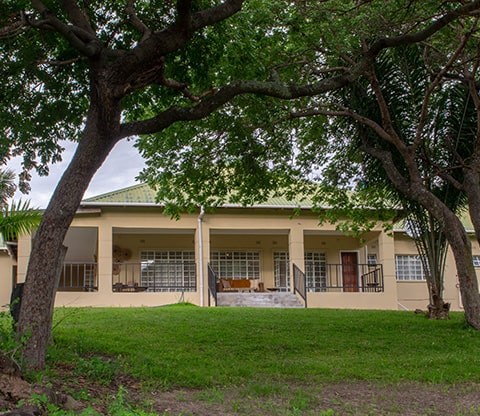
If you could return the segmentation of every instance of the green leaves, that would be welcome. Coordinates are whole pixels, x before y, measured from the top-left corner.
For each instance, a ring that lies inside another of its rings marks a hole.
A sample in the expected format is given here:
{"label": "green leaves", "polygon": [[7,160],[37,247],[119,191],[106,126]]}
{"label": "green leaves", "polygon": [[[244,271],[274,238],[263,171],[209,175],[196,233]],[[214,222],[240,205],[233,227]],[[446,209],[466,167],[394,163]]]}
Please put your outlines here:
{"label": "green leaves", "polygon": [[19,201],[11,204],[10,207],[6,207],[2,212],[3,215],[0,218],[0,233],[3,237],[4,241],[16,241],[19,234],[29,233],[39,225],[41,218],[41,213],[37,210],[31,209],[28,201],[23,201]]}
{"label": "green leaves", "polygon": [[[140,121],[154,117],[176,106],[191,108],[195,106],[192,96],[201,97],[204,103],[218,89],[236,80],[276,80],[283,85],[301,85],[315,83],[343,73],[362,56],[365,47],[385,35],[391,37],[420,30],[453,4],[430,1],[408,1],[404,0],[359,2],[350,0],[313,2],[252,0],[244,3],[242,10],[226,20],[192,34],[188,43],[163,57],[165,71],[143,88],[133,89],[122,99],[122,121]],[[205,120],[170,127],[159,134],[141,138],[137,146],[147,160],[147,168],[140,177],[160,189],[159,197],[186,206],[196,203],[215,205],[228,199],[242,204],[265,199],[269,193],[277,191],[290,192],[302,180],[320,175],[326,177],[328,187],[336,184],[351,189],[351,182],[361,176],[357,169],[365,160],[346,144],[356,133],[354,128],[341,127],[340,135],[324,116],[309,120],[290,120],[290,112],[310,107],[322,107],[338,99],[333,93],[286,103],[253,95],[239,97]],[[64,36],[53,30],[40,29],[42,25],[32,25],[14,37],[0,40],[0,133],[0,157],[4,164],[11,156],[21,154],[25,171],[35,169],[41,174],[48,174],[48,166],[61,158],[60,140],[78,140],[85,125],[93,84],[100,83],[117,87],[107,65],[123,54],[133,54],[144,36],[126,9],[127,1],[109,2],[96,0],[83,6],[97,41],[103,47],[101,55],[89,62]],[[389,76],[394,78],[388,99],[418,111],[418,94],[424,86],[414,80],[416,63],[411,56],[401,62],[413,63],[408,69],[397,65]],[[136,18],[151,31],[161,33],[176,19],[174,3],[155,0],[134,2]],[[373,108],[371,99],[365,93],[366,84],[361,81],[343,97],[367,108]],[[24,9],[33,23],[42,19],[30,7],[28,1],[9,5],[8,14]],[[55,2],[48,2],[49,9],[65,25],[73,24],[63,6]],[[399,114],[397,121],[407,130],[415,116],[415,112]],[[222,3],[217,1],[194,2],[193,12]],[[170,88],[159,80],[168,80],[185,88]],[[348,162],[335,156],[340,150],[348,153]],[[92,74],[100,67],[104,69],[94,81]],[[0,24],[6,25],[10,18],[2,18]],[[160,58],[153,53],[151,57],[155,62]],[[385,75],[393,67],[384,68]],[[28,179],[28,172],[21,177]]]}
{"label": "green leaves", "polygon": [[274,192],[278,192],[281,187],[285,191],[299,178],[298,171],[293,163],[294,149],[290,136],[286,133],[282,124],[274,125],[270,119],[272,114],[264,109],[277,105],[272,99],[254,99],[243,97],[203,121],[175,125],[158,135],[140,139],[138,145],[147,161],[147,167],[140,177],[156,186],[159,192],[157,197],[163,202],[169,202],[183,208],[193,207],[198,205],[215,206],[225,202],[248,204],[265,201]]}
{"label": "green leaves", "polygon": [[9,200],[14,195],[16,188],[14,181],[15,175],[11,170],[0,170],[0,234],[4,241],[15,241],[20,234],[31,232],[40,223],[41,215],[39,211],[31,209],[28,201],[19,201],[8,204]]}

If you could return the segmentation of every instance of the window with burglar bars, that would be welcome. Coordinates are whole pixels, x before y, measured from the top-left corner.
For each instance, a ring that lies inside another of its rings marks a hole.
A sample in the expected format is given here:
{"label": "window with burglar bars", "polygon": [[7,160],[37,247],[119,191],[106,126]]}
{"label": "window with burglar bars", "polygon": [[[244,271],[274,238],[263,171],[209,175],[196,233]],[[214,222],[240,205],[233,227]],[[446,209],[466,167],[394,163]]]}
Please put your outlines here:
{"label": "window with burglar bars", "polygon": [[257,251],[213,251],[211,254],[211,258],[210,263],[212,268],[219,277],[239,279],[241,278],[254,279],[260,279],[260,253]]}
{"label": "window with burglar bars", "polygon": [[149,291],[162,291],[166,292],[181,291],[196,291],[196,275],[195,256],[194,251],[168,251],[146,250],[141,252],[141,286],[147,286]]}
{"label": "window with burglar bars", "polygon": [[281,290],[289,291],[290,285],[289,262],[289,252],[274,252],[274,277],[275,287]]}
{"label": "window with burglar bars", "polygon": [[473,255],[473,264],[475,268],[480,267],[480,256],[478,255]]}
{"label": "window with burglar bars", "polygon": [[420,256],[416,255],[398,255],[395,257],[396,265],[396,280],[401,281],[421,281],[425,280],[425,275],[422,263]]}
{"label": "window with burglar bars", "polygon": [[326,257],[325,253],[321,252],[306,252],[304,256],[305,264],[305,269],[306,283],[307,291],[314,292],[322,292],[326,291],[327,282],[326,269]]}

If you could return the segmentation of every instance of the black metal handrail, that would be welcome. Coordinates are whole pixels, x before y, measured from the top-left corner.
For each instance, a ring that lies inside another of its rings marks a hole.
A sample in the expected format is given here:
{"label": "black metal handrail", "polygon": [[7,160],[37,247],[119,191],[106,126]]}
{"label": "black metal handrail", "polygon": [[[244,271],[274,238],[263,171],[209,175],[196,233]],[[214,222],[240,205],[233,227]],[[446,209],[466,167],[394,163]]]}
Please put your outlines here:
{"label": "black metal handrail", "polygon": [[379,264],[374,266],[368,265],[367,271],[361,275],[361,283],[363,292],[383,292],[384,290],[383,268],[381,264]]}
{"label": "black metal handrail", "polygon": [[211,298],[213,298],[214,304],[213,306],[217,306],[217,276],[211,267],[209,263],[208,265],[208,291],[209,295],[208,300],[208,305],[211,306]]}
{"label": "black metal handrail", "polygon": [[307,301],[306,280],[305,275],[294,263],[293,265],[294,288],[294,294],[298,294],[303,301],[304,303],[305,309],[307,306]]}

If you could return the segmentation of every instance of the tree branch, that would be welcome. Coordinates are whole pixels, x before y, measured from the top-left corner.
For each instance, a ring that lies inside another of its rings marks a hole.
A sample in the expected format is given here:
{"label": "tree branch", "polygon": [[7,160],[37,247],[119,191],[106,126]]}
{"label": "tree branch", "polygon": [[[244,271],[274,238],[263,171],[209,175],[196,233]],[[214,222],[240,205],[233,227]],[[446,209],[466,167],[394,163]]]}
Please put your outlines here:
{"label": "tree branch", "polygon": [[91,26],[88,16],[84,11],[82,11],[75,0],[61,0],[62,7],[66,12],[69,18],[73,25],[81,29],[90,35],[90,37],[95,37],[95,32]]}
{"label": "tree branch", "polygon": [[213,7],[209,9],[203,10],[196,13],[191,17],[191,28],[193,32],[198,30],[222,21],[238,12],[241,8],[243,4],[244,0],[226,0],[217,6]]}
{"label": "tree branch", "polygon": [[60,61],[56,60],[37,60],[36,62],[41,65],[57,66],[61,66],[70,65],[75,63],[87,59],[84,57],[77,57],[68,60],[64,60]]}
{"label": "tree branch", "polygon": [[367,70],[366,76],[369,81],[376,98],[381,115],[382,119],[382,124],[383,128],[387,133],[389,138],[389,142],[393,144],[398,148],[400,152],[407,152],[408,148],[406,144],[401,140],[394,128],[387,103],[385,99],[381,90],[380,84],[377,78],[373,65],[368,72]]}
{"label": "tree branch", "polygon": [[448,25],[461,16],[466,16],[471,15],[472,12],[477,12],[480,7],[480,0],[476,0],[465,4],[455,10],[448,12],[421,31],[414,33],[401,35],[389,38],[383,38],[373,43],[368,52],[376,55],[382,50],[388,48],[412,44],[424,41],[426,40],[434,34]]}
{"label": "tree branch", "polygon": [[174,24],[183,30],[189,30],[191,23],[191,8],[192,0],[177,0],[177,17]]}
{"label": "tree branch", "polygon": [[0,39],[5,39],[12,38],[16,36],[24,30],[27,26],[27,21],[25,13],[21,11],[17,14],[10,16],[7,21],[10,20],[14,20],[8,24],[0,26]]}
{"label": "tree branch", "polygon": [[434,79],[428,87],[423,99],[421,112],[413,145],[413,149],[416,150],[421,143],[422,133],[424,127],[427,120],[430,96],[440,83],[444,76],[452,66],[463,51],[470,36],[476,31],[478,18],[475,23],[467,34],[459,36],[461,40],[458,47],[448,60],[445,66],[436,75]]}
{"label": "tree branch", "polygon": [[76,27],[72,25],[68,25],[59,20],[43,3],[41,0],[31,0],[34,9],[43,16],[43,20],[35,22],[29,22],[31,26],[38,28],[50,27],[62,35],[72,46],[83,54],[88,57],[92,57],[97,55],[103,47],[100,42],[96,39],[95,35],[87,31],[80,27]]}
{"label": "tree branch", "polygon": [[266,82],[247,80],[238,80],[216,91],[204,101],[190,107],[186,107],[174,106],[149,119],[123,124],[120,129],[118,139],[135,135],[150,134],[158,132],[179,121],[190,121],[202,119],[210,114],[237,96],[243,94],[258,94],[288,100],[303,97],[317,95],[340,88],[350,82],[348,77],[339,76],[334,78],[323,80],[315,84],[310,84],[302,86],[288,86],[279,82]]}
{"label": "tree branch", "polygon": [[[366,51],[360,61],[349,70],[342,74],[331,78],[321,80],[316,83],[299,86],[289,86],[277,81],[256,81],[238,80],[220,89],[206,100],[190,107],[183,107],[175,106],[149,119],[123,124],[118,132],[118,139],[134,135],[151,134],[158,132],[178,121],[198,120],[207,116],[240,94],[258,94],[288,100],[304,97],[310,97],[342,88],[366,73],[370,69],[378,53],[385,48],[413,43],[421,41],[447,25],[457,17],[466,14],[480,6],[480,0],[461,7],[456,11],[448,13],[425,29],[417,34],[410,34],[392,38],[381,39],[373,44],[371,48]],[[215,8],[225,7],[220,15],[232,13],[235,8],[241,6],[242,0],[230,0]],[[213,19],[211,9],[194,14],[192,21],[200,14],[204,17],[208,15]],[[404,143],[399,143],[398,136],[395,145],[401,144],[399,151],[407,152],[407,148]],[[393,136],[387,134],[391,141]]]}
{"label": "tree branch", "polygon": [[129,0],[126,6],[126,13],[130,21],[135,29],[142,33],[142,37],[140,41],[141,42],[152,34],[152,30],[144,24],[142,20],[137,16],[134,5],[134,0]]}
{"label": "tree branch", "polygon": [[395,162],[393,160],[391,152],[373,147],[362,137],[362,144],[360,147],[360,149],[380,161],[385,171],[392,182],[397,189],[404,194],[409,195],[410,189],[410,185],[403,175],[399,171],[396,166]]}

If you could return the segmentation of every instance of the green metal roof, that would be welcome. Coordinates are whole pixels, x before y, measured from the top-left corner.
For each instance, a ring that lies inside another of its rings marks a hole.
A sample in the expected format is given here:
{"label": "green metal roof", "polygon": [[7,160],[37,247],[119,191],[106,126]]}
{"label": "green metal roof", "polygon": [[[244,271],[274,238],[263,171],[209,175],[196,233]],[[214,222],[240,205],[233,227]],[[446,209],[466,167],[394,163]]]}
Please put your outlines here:
{"label": "green metal roof", "polygon": [[[130,205],[134,206],[157,205],[162,206],[162,204],[157,204],[155,201],[156,192],[146,184],[139,184],[107,193],[85,199],[82,201],[82,205]],[[252,207],[275,208],[285,207],[288,208],[294,208],[298,207],[303,208],[311,208],[311,201],[305,200],[301,202],[289,200],[284,197],[279,196],[270,198],[265,202],[253,205]],[[224,204],[224,207],[241,207],[241,204]]]}
{"label": "green metal roof", "polygon": [[150,204],[155,204],[155,191],[146,184],[140,184],[117,190],[96,196],[88,198],[82,201],[82,204],[96,204],[100,205],[104,203],[109,204],[137,204],[141,205]]}
{"label": "green metal roof", "polygon": [[[156,191],[143,183],[96,196],[83,200],[81,204],[85,206],[100,205],[123,206],[125,205],[138,206],[163,206],[155,202]],[[308,209],[312,207],[312,202],[306,198],[303,202],[290,200],[285,197],[278,196],[270,198],[265,202],[253,205],[250,207],[267,208],[299,208]],[[467,231],[472,232],[473,226],[467,211],[464,211],[460,218]],[[403,222],[395,224],[395,231],[404,231]],[[223,207],[241,207],[241,204],[224,204]],[[2,248],[1,239],[0,241],[0,249]]]}

